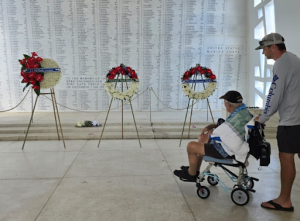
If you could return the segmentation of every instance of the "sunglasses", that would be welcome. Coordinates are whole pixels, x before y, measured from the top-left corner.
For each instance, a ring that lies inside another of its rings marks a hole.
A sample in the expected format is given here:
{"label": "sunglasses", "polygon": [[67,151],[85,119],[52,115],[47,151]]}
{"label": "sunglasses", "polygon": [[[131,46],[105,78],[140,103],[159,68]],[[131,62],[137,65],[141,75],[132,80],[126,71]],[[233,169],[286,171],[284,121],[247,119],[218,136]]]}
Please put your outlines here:
{"label": "sunglasses", "polygon": [[261,40],[263,41],[259,41],[259,45],[262,46],[264,45],[264,42],[268,41],[266,40]]}

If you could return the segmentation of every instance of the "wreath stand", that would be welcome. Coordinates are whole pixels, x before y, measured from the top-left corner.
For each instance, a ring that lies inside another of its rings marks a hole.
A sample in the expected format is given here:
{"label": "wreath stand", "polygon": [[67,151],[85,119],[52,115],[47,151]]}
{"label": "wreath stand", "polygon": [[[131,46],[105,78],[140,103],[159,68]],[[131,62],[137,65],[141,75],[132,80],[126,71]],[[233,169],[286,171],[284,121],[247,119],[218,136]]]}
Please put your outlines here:
{"label": "wreath stand", "polygon": [[[128,80],[125,75],[125,79],[124,80],[122,75],[122,79],[118,79],[119,77],[118,75],[117,79],[108,80],[111,82],[116,82],[115,85],[115,89],[116,87],[118,82],[121,82],[122,84],[121,92],[122,91],[123,93],[123,86],[124,82],[126,83],[126,87],[128,90],[128,86],[127,82],[134,81],[134,80],[130,78]],[[106,124],[108,117],[108,116],[110,112],[113,99],[113,97],[112,97],[110,102],[109,109],[107,113],[106,117],[101,134],[99,140],[98,144],[98,148],[99,148],[101,140],[102,140],[102,136],[105,129]],[[140,147],[141,149],[141,144],[136,123],[132,106],[131,99],[129,99],[129,101],[133,118],[137,134],[137,135],[139,142]],[[123,112],[124,100],[122,100],[122,139],[124,138],[123,129]]]}
{"label": "wreath stand", "polygon": [[[189,122],[188,137],[187,137],[189,140],[190,136],[190,131],[192,115],[193,111],[193,107],[196,102],[193,102],[196,99],[193,99],[189,98],[188,103],[188,104],[187,108],[184,122],[181,136],[179,147],[181,146],[181,144],[183,136],[185,126],[188,112],[189,112],[190,100],[192,100],[192,105],[191,109],[190,120]],[[211,117],[212,117],[213,123],[215,123],[212,113],[208,98],[206,98]],[[196,83],[195,81],[192,85],[192,89],[193,87],[195,91]],[[204,82],[203,81],[203,86],[204,90],[206,89],[205,86]],[[194,79],[192,80],[195,80],[196,76],[194,74]],[[201,74],[201,79],[203,80],[203,78]]]}
{"label": "wreath stand", "polygon": [[[55,95],[54,88],[50,88],[50,93],[40,93],[40,95],[43,94],[43,95],[47,94],[51,94],[51,97],[54,114],[55,121],[58,138],[59,141],[60,139],[60,137],[58,128],[58,124],[59,121],[60,130],[64,146],[64,148],[66,148],[63,133],[61,123],[59,115],[58,108]],[[24,147],[26,141],[30,126],[31,126],[32,121],[34,112],[39,96],[37,96],[35,102],[32,112],[31,116],[25,137],[22,148],[23,151]],[[56,121],[58,120],[58,122]]]}

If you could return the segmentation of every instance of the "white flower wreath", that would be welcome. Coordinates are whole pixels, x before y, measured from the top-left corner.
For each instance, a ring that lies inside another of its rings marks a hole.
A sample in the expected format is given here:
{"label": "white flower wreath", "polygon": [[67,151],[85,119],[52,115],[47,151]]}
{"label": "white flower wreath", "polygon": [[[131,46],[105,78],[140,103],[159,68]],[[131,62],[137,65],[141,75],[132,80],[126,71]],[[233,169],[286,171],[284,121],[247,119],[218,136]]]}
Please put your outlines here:
{"label": "white flower wreath", "polygon": [[[40,83],[40,88],[43,89],[53,88],[54,86],[58,84],[61,79],[62,75],[63,74],[59,71],[55,71],[57,72],[44,72],[44,78]],[[44,58],[40,63],[43,69],[44,68],[60,68],[56,61],[53,60],[48,58]]]}
{"label": "white flower wreath", "polygon": [[[194,99],[198,100],[200,99],[202,100],[212,95],[216,88],[216,83],[215,81],[216,77],[209,68],[202,67],[198,64],[197,63],[196,67],[192,68],[188,71],[185,72],[182,78],[183,83],[182,84],[182,89],[186,96],[187,95],[190,99]],[[186,81],[190,79],[193,75],[200,75],[198,74],[205,75],[203,76],[207,79],[211,79],[212,82],[209,82],[207,87],[206,87],[204,91],[200,92],[195,92]]]}
{"label": "white flower wreath", "polygon": [[[130,100],[133,96],[133,95],[137,93],[139,89],[139,84],[137,75],[134,70],[133,71],[130,67],[126,67],[122,64],[118,67],[111,69],[107,75],[107,81],[106,81],[104,86],[106,91],[107,91],[108,95],[116,99],[123,100]],[[135,80],[136,81],[132,82],[130,86],[126,92],[122,92],[118,90],[115,89],[115,84],[116,83],[108,81],[114,79],[116,75],[118,75],[120,74]]]}
{"label": "white flower wreath", "polygon": [[122,92],[114,89],[115,85],[113,82],[106,82],[105,85],[105,89],[110,96],[117,99],[122,100],[127,100],[131,99],[133,95],[137,93],[139,88],[139,82],[132,82],[130,87],[126,92]]}

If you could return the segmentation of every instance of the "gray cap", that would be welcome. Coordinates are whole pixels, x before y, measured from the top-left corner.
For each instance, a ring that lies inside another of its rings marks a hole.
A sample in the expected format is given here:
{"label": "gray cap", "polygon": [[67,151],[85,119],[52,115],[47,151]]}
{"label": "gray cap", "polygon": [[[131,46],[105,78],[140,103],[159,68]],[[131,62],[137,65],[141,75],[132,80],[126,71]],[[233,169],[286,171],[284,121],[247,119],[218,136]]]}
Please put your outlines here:
{"label": "gray cap", "polygon": [[255,50],[263,49],[266,45],[267,46],[275,44],[280,44],[284,43],[284,39],[280,34],[276,33],[271,33],[267,35],[260,41],[259,42],[260,47],[259,45],[256,49],[255,47]]}

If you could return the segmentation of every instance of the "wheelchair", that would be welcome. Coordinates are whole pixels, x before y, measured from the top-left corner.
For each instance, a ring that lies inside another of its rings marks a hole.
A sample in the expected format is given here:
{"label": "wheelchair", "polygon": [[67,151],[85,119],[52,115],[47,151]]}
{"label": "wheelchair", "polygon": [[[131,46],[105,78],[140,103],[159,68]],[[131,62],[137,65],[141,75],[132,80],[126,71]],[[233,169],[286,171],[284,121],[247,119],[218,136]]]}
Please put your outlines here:
{"label": "wheelchair", "polygon": [[[200,198],[205,199],[210,196],[210,190],[205,186],[200,184],[205,180],[205,176],[207,176],[207,181],[210,185],[215,186],[219,183],[227,192],[231,192],[231,198],[233,202],[237,205],[242,206],[246,205],[249,201],[249,192],[255,193],[254,186],[254,181],[259,181],[259,179],[249,176],[247,171],[248,161],[250,154],[248,153],[245,163],[241,163],[233,159],[227,158],[223,159],[219,159],[207,156],[203,156],[203,160],[209,163],[209,164],[198,176],[196,181],[197,193]],[[224,171],[233,182],[236,182],[232,190],[223,183],[216,174],[210,172],[211,167],[213,166],[222,168]],[[238,167],[239,171],[237,175],[224,166]]]}
{"label": "wheelchair", "polygon": [[[231,198],[233,202],[237,205],[242,206],[246,205],[249,201],[249,192],[257,192],[253,189],[254,185],[254,181],[259,181],[259,179],[248,175],[247,168],[249,164],[248,159],[250,155],[257,159],[260,159],[260,166],[268,166],[270,162],[271,149],[270,148],[270,143],[266,142],[264,138],[264,125],[260,125],[258,122],[254,122],[254,126],[247,125],[248,131],[247,141],[249,144],[249,151],[246,157],[245,163],[238,162],[233,158],[229,158],[219,159],[208,156],[203,156],[203,160],[209,163],[205,170],[202,171],[198,176],[196,181],[197,193],[200,198],[204,199],[208,198],[210,194],[210,190],[206,187],[200,184],[205,180],[205,176],[207,176],[207,181],[210,185],[215,186],[219,183],[227,192],[231,192]],[[210,172],[211,166],[220,167],[235,184],[232,189],[228,188],[219,178],[216,174]],[[237,175],[224,166],[238,167],[239,171]],[[225,120],[221,118],[218,121],[217,125],[222,124]]]}

